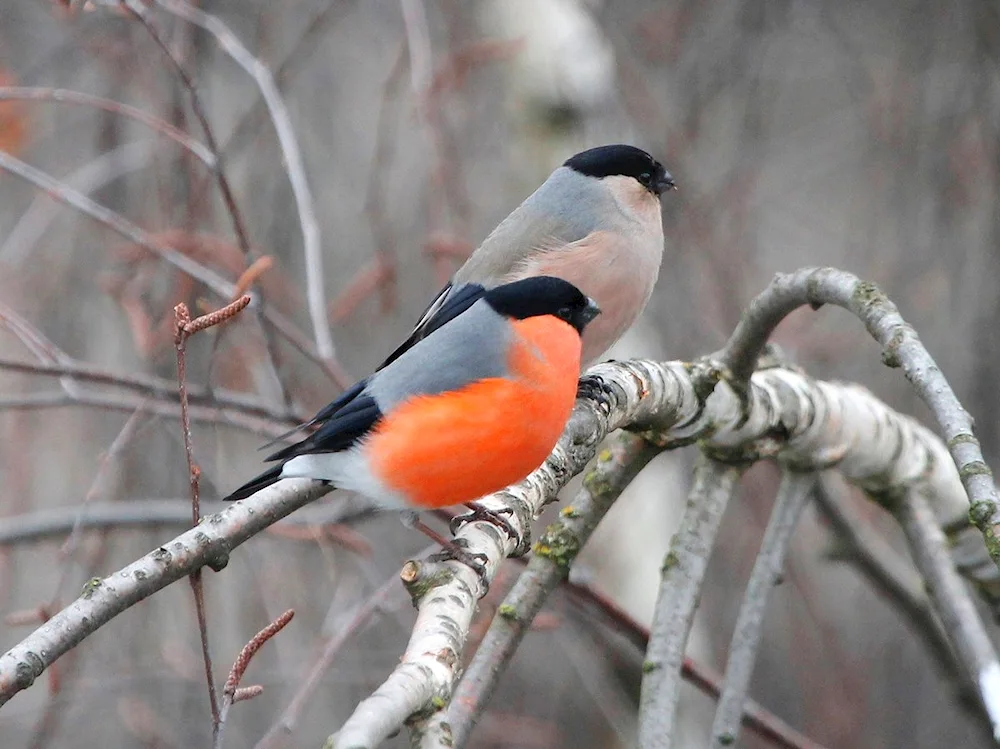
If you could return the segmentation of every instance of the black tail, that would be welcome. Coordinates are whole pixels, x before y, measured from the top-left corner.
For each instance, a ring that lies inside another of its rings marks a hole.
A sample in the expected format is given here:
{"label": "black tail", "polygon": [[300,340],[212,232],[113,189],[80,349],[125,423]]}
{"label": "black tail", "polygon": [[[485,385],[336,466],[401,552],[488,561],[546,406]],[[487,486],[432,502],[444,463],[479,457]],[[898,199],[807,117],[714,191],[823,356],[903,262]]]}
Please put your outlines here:
{"label": "black tail", "polygon": [[275,483],[280,479],[282,465],[278,464],[248,482],[223,499],[223,501],[231,501],[242,500]]}

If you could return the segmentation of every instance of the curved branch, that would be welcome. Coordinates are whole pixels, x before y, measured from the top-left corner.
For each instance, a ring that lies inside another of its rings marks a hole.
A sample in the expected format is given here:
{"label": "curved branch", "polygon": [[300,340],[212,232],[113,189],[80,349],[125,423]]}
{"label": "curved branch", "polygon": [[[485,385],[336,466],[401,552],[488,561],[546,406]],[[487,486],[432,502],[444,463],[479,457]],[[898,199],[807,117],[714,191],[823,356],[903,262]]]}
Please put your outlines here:
{"label": "curved branch", "polygon": [[739,382],[748,380],[764,345],[779,322],[793,310],[807,304],[817,308],[825,304],[833,304],[847,309],[861,319],[869,333],[882,345],[882,360],[888,367],[900,367],[939,424],[972,506],[970,517],[983,535],[991,558],[1000,568],[1000,502],[991,472],[985,460],[969,414],[962,406],[947,380],[911,326],[903,319],[894,303],[873,283],[862,280],[852,274],[830,268],[806,268],[789,274],[778,274],[767,289],[754,299],[719,357],[721,363]]}
{"label": "curved branch", "polygon": [[[308,308],[314,331],[318,356],[325,360],[334,360],[336,355],[332,334],[327,316],[324,283],[322,245],[313,196],[308,182],[303,158],[288,111],[270,70],[243,45],[224,22],[218,18],[194,6],[179,0],[155,0],[158,7],[199,27],[213,36],[221,49],[254,80],[268,109],[282,152],[297,208],[301,230],[303,235]],[[134,0],[126,0],[130,9],[139,14],[147,12],[146,6]]]}
{"label": "curved branch", "polygon": [[[803,470],[836,467],[853,483],[875,493],[916,486],[933,498],[939,518],[947,522],[960,520],[967,502],[944,446],[929,430],[889,409],[861,387],[820,382],[783,368],[756,372],[743,398],[722,382],[709,397],[697,388],[699,365],[634,361],[598,365],[589,372],[607,383],[612,394],[606,403],[579,402],[565,433],[547,462],[524,481],[483,501],[484,506],[512,511],[513,539],[486,521],[464,522],[455,534],[468,544],[469,552],[487,555],[486,577],[491,580],[504,556],[527,546],[527,525],[573,475],[583,469],[607,431],[627,425],[646,430],[643,436],[664,448],[678,447],[699,439],[706,448],[731,451],[738,446],[745,461],[778,455]],[[178,544],[183,552],[199,534],[211,532],[214,543],[230,547],[326,491],[309,481],[283,481],[218,515],[207,517],[198,527],[98,586],[100,597],[93,589],[0,659],[0,699],[5,700],[21,689],[57,657],[133,603],[216,558],[206,549],[185,553],[164,568],[152,564]],[[418,610],[417,626],[400,666],[375,699],[366,701],[345,726],[356,732],[377,712],[389,707],[400,720],[449,696],[476,602],[480,582],[476,572],[462,563],[448,562],[435,565],[410,564],[405,569]],[[995,566],[969,563],[963,569],[987,596],[998,585]],[[549,552],[557,555],[566,546],[557,543]],[[360,735],[378,737],[366,727]],[[146,576],[135,581],[135,570]]]}

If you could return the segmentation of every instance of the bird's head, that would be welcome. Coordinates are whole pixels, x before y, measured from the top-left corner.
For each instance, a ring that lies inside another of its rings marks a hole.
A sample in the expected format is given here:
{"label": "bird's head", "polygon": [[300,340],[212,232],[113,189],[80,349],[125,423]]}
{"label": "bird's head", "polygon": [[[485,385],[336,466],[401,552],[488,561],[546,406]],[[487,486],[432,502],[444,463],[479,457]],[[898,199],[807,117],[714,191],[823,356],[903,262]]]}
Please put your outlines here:
{"label": "bird's head", "polygon": [[586,327],[601,311],[597,304],[574,285],[560,278],[548,276],[535,276],[492,288],[485,293],[484,299],[495,311],[513,319],[523,319],[545,315],[555,316],[569,324],[582,334]]}
{"label": "bird's head", "polygon": [[583,175],[600,179],[619,176],[633,178],[652,194],[659,196],[668,190],[677,188],[671,174],[650,154],[634,146],[619,144],[596,147],[577,154],[566,161],[563,165]]}

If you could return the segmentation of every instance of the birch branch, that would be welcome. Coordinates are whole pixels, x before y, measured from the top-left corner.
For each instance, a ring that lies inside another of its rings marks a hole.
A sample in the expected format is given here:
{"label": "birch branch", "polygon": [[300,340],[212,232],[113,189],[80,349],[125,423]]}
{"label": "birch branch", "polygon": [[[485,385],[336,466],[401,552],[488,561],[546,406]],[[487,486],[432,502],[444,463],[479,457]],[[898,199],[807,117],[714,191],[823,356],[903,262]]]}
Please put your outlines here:
{"label": "birch branch", "polygon": [[0,658],[0,706],[18,692],[29,687],[53,662],[120,613],[174,582],[207,565],[217,572],[226,567],[232,550],[288,514],[326,493],[328,489],[317,482],[297,479],[283,481],[245,501],[236,503],[220,513],[204,517],[198,525],[117,572],[103,579],[94,578],[85,585],[81,596],[46,622]]}
{"label": "birch branch", "polygon": [[703,455],[699,460],[685,513],[661,569],[661,583],[655,608],[643,670],[639,709],[639,746],[643,749],[667,749],[673,745],[685,650],[711,552],[726,506],[736,490],[742,470],[735,466],[722,464]]}
{"label": "birch branch", "polygon": [[862,280],[852,274],[831,268],[807,268],[788,274],[778,274],[767,289],[754,299],[719,357],[723,370],[729,370],[737,382],[747,380],[764,345],[779,322],[793,310],[807,304],[817,308],[825,304],[833,304],[845,308],[861,319],[869,333],[882,345],[882,360],[888,367],[899,367],[933,414],[941,429],[971,503],[970,517],[982,534],[993,562],[1000,567],[1000,503],[992,473],[985,460],[974,431],[972,418],[963,407],[937,364],[923,345],[914,329],[903,319],[894,303],[873,283]]}
{"label": "birch branch", "polygon": [[[708,364],[632,362],[602,364],[590,370],[612,389],[607,405],[579,402],[562,439],[546,464],[524,481],[483,501],[494,509],[509,508],[516,538],[509,538],[492,524],[479,521],[463,523],[457,532],[473,552],[487,555],[487,578],[491,580],[503,556],[527,547],[527,524],[590,459],[607,431],[629,425],[663,448],[675,448],[701,439],[707,449],[738,449],[744,461],[778,455],[804,471],[836,467],[853,483],[875,494],[902,487],[920,487],[934,503],[939,522],[962,523],[967,505],[964,491],[944,445],[929,430],[889,409],[860,386],[828,384],[782,368],[756,372],[742,396],[722,382],[708,395],[699,384]],[[132,604],[209,562],[225,566],[212,549],[230,550],[270,524],[327,491],[311,481],[281,481],[204,522],[147,557],[93,585],[77,600],[0,659],[0,703],[27,686],[55,659]],[[409,564],[407,570],[418,611],[418,621],[397,676],[391,676],[375,705],[408,715],[449,697],[477,597],[479,578],[473,570],[455,561],[434,565]],[[979,555],[987,564],[974,565],[971,545],[963,569],[987,595],[998,588],[997,571],[979,545]],[[353,730],[367,719],[355,713]]]}
{"label": "birch branch", "polygon": [[549,596],[566,577],[575,558],[619,495],[658,451],[633,434],[622,433],[605,444],[593,466],[585,474],[583,486],[571,503],[560,514],[560,518],[547,528],[525,570],[505,598],[462,677],[446,711],[440,710],[415,730],[422,735],[420,746],[424,749],[443,745],[435,739],[442,736],[448,737],[447,746],[459,749],[465,745],[508,664],[535,617]]}

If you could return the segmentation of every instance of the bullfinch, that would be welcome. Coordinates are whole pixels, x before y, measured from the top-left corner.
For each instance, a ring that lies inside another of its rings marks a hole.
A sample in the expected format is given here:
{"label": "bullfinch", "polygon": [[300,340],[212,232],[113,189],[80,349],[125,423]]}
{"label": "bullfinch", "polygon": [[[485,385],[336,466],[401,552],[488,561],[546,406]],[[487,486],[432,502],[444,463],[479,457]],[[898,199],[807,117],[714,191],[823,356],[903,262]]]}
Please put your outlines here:
{"label": "bullfinch", "polygon": [[490,287],[534,276],[555,276],[570,282],[599,304],[603,314],[583,334],[582,365],[586,367],[606,351],[636,320],[650,298],[660,268],[664,241],[659,197],[676,184],[664,167],[644,150],[628,145],[606,145],[578,153],[554,171],[545,182],[492,231],[428,307],[409,339],[387,360],[387,364],[427,333],[437,310],[469,283]]}
{"label": "bullfinch", "polygon": [[466,503],[519,481],[545,461],[562,432],[574,406],[581,363],[581,335],[600,310],[595,302],[568,281],[553,277],[535,276],[490,288],[466,282],[447,295],[424,325],[423,336],[396,352],[391,363],[355,385],[322,410],[306,426],[318,427],[308,437],[267,457],[279,463],[234,491],[226,500],[241,500],[284,478],[307,477],[363,494],[385,509],[420,510]]}

